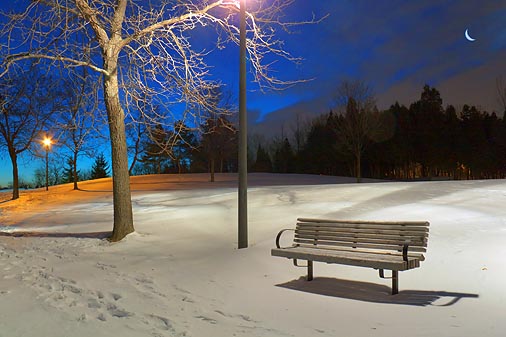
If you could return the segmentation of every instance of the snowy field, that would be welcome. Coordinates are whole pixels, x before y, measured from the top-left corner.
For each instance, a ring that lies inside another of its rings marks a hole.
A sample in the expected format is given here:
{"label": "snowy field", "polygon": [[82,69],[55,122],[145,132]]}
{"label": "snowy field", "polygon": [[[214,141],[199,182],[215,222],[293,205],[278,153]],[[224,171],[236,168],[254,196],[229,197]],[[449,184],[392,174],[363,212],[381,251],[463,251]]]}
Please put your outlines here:
{"label": "snowy field", "polygon": [[[255,174],[250,176],[249,203],[249,249],[237,250],[237,193],[234,175],[218,175],[216,184],[208,182],[208,175],[133,176],[132,185],[136,232],[121,242],[113,244],[104,239],[112,228],[112,203],[110,178],[81,183],[82,191],[72,191],[70,185],[51,187],[49,191],[24,192],[18,201],[8,201],[9,194],[0,194],[0,337],[32,336],[37,337],[173,336],[218,337],[241,336],[347,336],[442,336],[469,337],[506,336],[506,180],[407,183],[399,182],[354,184],[352,179],[318,176]],[[279,229],[294,226],[297,217],[386,220],[428,220],[430,224],[428,251],[420,268],[400,273],[400,294],[390,296],[390,280],[381,280],[374,269],[315,263],[315,280],[309,283],[301,279],[306,269],[294,267],[290,260],[269,256]]]}

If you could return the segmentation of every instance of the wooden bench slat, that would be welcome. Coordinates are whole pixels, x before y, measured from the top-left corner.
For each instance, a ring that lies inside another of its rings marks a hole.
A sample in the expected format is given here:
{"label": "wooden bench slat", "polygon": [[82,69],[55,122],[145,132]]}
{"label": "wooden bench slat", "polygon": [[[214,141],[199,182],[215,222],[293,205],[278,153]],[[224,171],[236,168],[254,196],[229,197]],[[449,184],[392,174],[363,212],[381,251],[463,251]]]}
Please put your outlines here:
{"label": "wooden bench slat", "polygon": [[418,226],[429,227],[431,223],[424,221],[379,221],[357,220],[336,220],[322,219],[318,219],[298,218],[297,220],[298,222],[321,223],[332,223],[338,224],[342,223],[355,224],[377,224],[384,225],[382,224],[391,225],[407,225]]}
{"label": "wooden bench slat", "polygon": [[428,237],[428,232],[400,230],[380,229],[367,229],[345,228],[328,228],[306,227],[301,227],[299,226],[295,229],[299,231],[325,232],[348,233],[361,233],[368,234],[391,235],[395,235],[400,236],[398,235],[415,236],[423,236]]}
{"label": "wooden bench slat", "polygon": [[[371,244],[362,243],[344,242],[318,240],[317,243],[318,245],[339,246],[351,247],[362,248],[382,249],[389,250],[402,250],[402,246],[400,245]],[[295,243],[311,245],[314,245],[314,240],[298,239],[293,239]],[[410,247],[410,251],[424,252],[426,251],[425,247],[418,247]]]}
{"label": "wooden bench slat", "polygon": [[[346,237],[357,237],[357,233],[355,233],[348,231],[341,231],[337,232],[333,231],[313,231],[305,229],[295,229],[295,234],[306,235],[325,235],[336,236],[345,238]],[[399,234],[388,234],[390,233],[382,234],[361,232],[359,237],[367,238],[384,239],[388,240],[391,239],[395,239],[399,238]],[[428,242],[428,235],[403,235],[402,238],[408,240]]]}
{"label": "wooden bench slat", "polygon": [[315,229],[322,228],[332,229],[337,228],[364,229],[393,230],[400,230],[402,231],[407,230],[415,232],[427,232],[429,231],[428,227],[403,225],[395,225],[365,224],[361,224],[339,223],[300,223],[296,223],[298,227],[313,228]]}
{"label": "wooden bench slat", "polygon": [[404,244],[408,244],[411,247],[417,246],[426,247],[428,244],[419,238],[408,239],[399,237],[391,239],[370,238],[359,236],[347,236],[323,235],[312,233],[295,233],[295,238],[300,239],[315,240],[319,241],[321,240],[326,241],[349,242],[370,243],[375,244],[398,245],[403,246]]}

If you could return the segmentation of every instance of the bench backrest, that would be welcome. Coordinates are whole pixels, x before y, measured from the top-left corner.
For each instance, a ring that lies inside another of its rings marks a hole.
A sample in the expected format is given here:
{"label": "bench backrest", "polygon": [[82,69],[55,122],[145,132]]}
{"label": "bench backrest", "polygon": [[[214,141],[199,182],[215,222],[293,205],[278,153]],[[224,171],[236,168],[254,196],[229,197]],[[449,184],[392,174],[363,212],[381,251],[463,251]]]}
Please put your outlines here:
{"label": "bench backrest", "polygon": [[397,222],[367,221],[311,219],[300,218],[295,229],[294,243],[299,246],[323,248],[328,249],[375,252],[390,252],[396,254],[402,253],[404,245],[409,245],[408,254],[419,256],[426,251],[429,229],[429,222],[423,222],[407,221]]}

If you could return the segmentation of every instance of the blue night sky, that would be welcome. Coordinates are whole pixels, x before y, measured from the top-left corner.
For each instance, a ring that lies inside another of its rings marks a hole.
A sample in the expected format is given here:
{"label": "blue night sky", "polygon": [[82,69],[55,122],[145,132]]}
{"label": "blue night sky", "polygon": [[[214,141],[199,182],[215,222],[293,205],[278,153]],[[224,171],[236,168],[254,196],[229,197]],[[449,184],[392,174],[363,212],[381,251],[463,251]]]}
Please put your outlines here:
{"label": "blue night sky", "polygon": [[[495,80],[499,76],[506,77],[506,1],[442,0],[418,1],[392,0],[296,0],[286,15],[286,21],[297,21],[310,19],[313,12],[317,17],[330,16],[319,24],[296,27],[293,34],[283,34],[287,49],[294,55],[304,58],[303,64],[295,65],[280,61],[274,66],[280,78],[288,80],[302,78],[315,80],[278,92],[261,92],[253,84],[249,85],[247,102],[252,132],[276,134],[284,124],[292,121],[297,114],[312,116],[329,111],[332,107],[333,96],[336,88],[342,79],[358,79],[366,81],[374,88],[379,108],[387,108],[396,101],[407,105],[418,99],[424,84],[435,86],[441,93],[445,104],[453,104],[458,107],[467,103],[502,115],[497,99]],[[238,48],[233,46],[211,55],[207,63],[214,67],[212,77],[223,80],[234,94],[238,85]],[[7,154],[1,153],[0,186],[10,180],[11,169]],[[216,37],[212,31],[203,33],[198,43],[211,49]],[[21,177],[30,177],[34,166],[27,164],[31,158],[23,158],[20,167]],[[467,28],[476,42],[470,42],[465,39],[464,33]],[[9,6],[7,1],[0,6]]]}

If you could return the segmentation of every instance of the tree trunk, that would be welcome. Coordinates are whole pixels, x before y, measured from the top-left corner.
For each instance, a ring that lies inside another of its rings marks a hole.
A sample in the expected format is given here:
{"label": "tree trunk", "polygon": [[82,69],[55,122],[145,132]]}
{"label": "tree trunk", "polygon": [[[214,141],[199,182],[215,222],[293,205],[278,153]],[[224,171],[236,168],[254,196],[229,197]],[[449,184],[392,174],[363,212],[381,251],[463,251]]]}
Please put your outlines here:
{"label": "tree trunk", "polygon": [[74,190],[78,190],[78,184],[77,165],[77,159],[78,155],[77,151],[74,151],[73,156],[73,161],[72,165],[73,173],[72,171],[73,177],[73,183],[74,187],[73,188]]}
{"label": "tree trunk", "polygon": [[213,159],[211,159],[210,164],[210,170],[211,178],[211,182],[214,182],[215,180],[215,160]]}
{"label": "tree trunk", "polygon": [[13,172],[13,184],[12,189],[13,187],[13,193],[12,200],[15,200],[19,198],[19,179],[18,172],[17,159],[17,155],[14,149],[9,149],[9,155],[11,159],[12,168]]}
{"label": "tree trunk", "polygon": [[131,165],[130,163],[129,171],[129,175],[132,176],[133,174],[133,170],[137,161],[137,159],[136,154],[133,158]]}
{"label": "tree trunk", "polygon": [[355,154],[356,160],[356,182],[359,183],[360,183],[362,178],[361,175],[361,155],[360,150],[357,150]]}
{"label": "tree trunk", "polygon": [[135,150],[132,162],[129,168],[129,175],[132,176],[133,174],[133,170],[137,161],[137,157],[139,153],[140,137],[139,131],[135,144]]}
{"label": "tree trunk", "polygon": [[114,221],[113,232],[110,240],[114,242],[120,240],[130,233],[134,232],[130,185],[130,179],[129,175],[126,137],[124,119],[124,112],[120,104],[117,71],[117,55],[115,55],[112,46],[104,55],[104,61],[105,69],[110,73],[104,77],[104,96],[109,125],[112,154],[113,192],[114,216]]}

